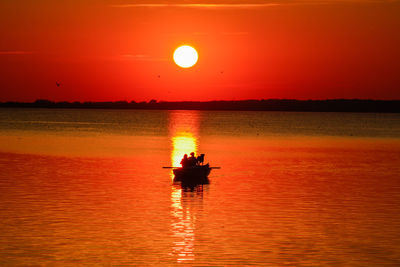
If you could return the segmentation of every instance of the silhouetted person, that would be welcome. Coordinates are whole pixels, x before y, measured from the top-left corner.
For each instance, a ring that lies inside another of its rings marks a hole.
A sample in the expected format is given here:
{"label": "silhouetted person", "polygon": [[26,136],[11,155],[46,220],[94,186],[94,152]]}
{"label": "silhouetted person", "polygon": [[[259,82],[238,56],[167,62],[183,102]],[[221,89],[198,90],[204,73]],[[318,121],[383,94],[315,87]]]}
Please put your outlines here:
{"label": "silhouetted person", "polygon": [[188,159],[189,166],[195,166],[197,162],[197,160],[194,155],[194,152],[191,152],[190,155],[191,155]]}
{"label": "silhouetted person", "polygon": [[188,157],[186,153],[180,163],[182,166],[183,167],[187,167],[189,162],[188,161]]}
{"label": "silhouetted person", "polygon": [[204,162],[204,158],[205,154],[201,154],[201,155],[197,157],[197,163],[198,165],[202,165]]}
{"label": "silhouetted person", "polygon": [[197,164],[197,156],[196,158],[193,151],[191,154],[190,152],[190,156],[189,161],[191,165],[192,166],[196,166]]}

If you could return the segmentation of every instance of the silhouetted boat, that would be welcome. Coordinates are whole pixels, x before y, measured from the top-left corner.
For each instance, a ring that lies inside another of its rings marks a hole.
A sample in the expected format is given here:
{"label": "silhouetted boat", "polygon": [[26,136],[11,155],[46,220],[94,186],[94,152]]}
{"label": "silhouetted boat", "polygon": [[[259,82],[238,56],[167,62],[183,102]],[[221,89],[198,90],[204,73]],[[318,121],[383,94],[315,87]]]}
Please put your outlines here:
{"label": "silhouetted boat", "polygon": [[200,165],[196,166],[188,167],[175,168],[173,171],[175,177],[174,178],[174,182],[182,182],[182,184],[208,184],[209,182],[208,176],[210,173],[212,169],[208,164],[204,165]]}
{"label": "silhouetted boat", "polygon": [[162,167],[165,168],[169,168],[173,169],[174,178],[174,182],[181,182],[183,186],[184,185],[188,185],[207,184],[209,183],[208,175],[209,175],[212,169],[220,169],[220,167],[210,167],[208,163],[204,165],[189,166],[185,167]]}

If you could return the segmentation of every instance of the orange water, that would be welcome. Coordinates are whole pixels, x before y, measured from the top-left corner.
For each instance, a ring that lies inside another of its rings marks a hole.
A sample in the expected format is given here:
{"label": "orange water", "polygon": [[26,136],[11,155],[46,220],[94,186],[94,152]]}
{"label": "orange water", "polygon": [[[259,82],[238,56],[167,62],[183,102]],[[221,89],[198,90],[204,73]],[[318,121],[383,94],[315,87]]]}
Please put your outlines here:
{"label": "orange water", "polygon": [[[169,111],[35,110],[0,110],[0,265],[98,265],[241,266],[245,265],[296,266],[398,266],[400,262],[400,128],[400,117],[394,114],[286,113]],[[182,153],[206,153],[206,161],[223,168],[210,172],[211,184],[189,191],[171,183],[171,171],[160,167],[178,164]]]}

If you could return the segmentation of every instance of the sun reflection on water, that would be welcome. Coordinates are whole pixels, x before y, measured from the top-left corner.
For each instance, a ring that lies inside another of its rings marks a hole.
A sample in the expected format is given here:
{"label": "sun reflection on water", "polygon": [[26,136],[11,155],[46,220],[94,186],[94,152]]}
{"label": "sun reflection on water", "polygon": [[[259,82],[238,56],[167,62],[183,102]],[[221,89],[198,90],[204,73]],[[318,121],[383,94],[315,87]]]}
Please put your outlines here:
{"label": "sun reflection on water", "polygon": [[[169,126],[170,138],[172,147],[171,152],[171,166],[175,167],[179,167],[181,160],[186,153],[188,155],[192,152],[197,153],[198,147],[197,137],[199,125],[199,111],[174,111],[169,114]],[[171,177],[173,180],[173,174],[171,170]]]}
{"label": "sun reflection on water", "polygon": [[[171,192],[171,228],[173,235],[172,255],[176,257],[178,263],[193,261],[195,258],[194,252],[195,234],[195,219],[189,207],[182,206],[182,188],[174,185]],[[180,166],[180,163],[183,156],[192,152],[197,153],[198,147],[197,136],[199,125],[199,111],[175,111],[170,113],[169,128],[172,147],[171,152],[171,162],[172,166]],[[171,170],[171,179],[173,179],[173,174]]]}
{"label": "sun reflection on water", "polygon": [[190,152],[192,152],[196,153],[197,151],[197,145],[196,140],[191,134],[187,133],[178,133],[178,135],[173,137],[172,138],[173,149],[171,155],[171,160],[172,166],[180,166],[180,163],[182,158],[184,154],[188,154],[189,157]]}

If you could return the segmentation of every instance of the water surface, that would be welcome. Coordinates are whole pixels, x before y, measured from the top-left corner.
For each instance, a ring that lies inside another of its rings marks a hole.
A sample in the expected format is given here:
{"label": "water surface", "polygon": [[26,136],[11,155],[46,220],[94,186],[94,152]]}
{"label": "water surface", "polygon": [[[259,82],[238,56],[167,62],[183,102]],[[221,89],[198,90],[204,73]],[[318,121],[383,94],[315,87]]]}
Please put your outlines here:
{"label": "water surface", "polygon": [[[400,262],[400,149],[400,116],[395,114],[248,112],[96,110],[0,109],[0,265],[155,265],[238,266],[249,265],[292,266],[398,266]],[[223,169],[212,171],[209,184],[188,191],[172,183],[171,172],[160,167],[178,164],[183,153],[206,153],[206,161]]]}

